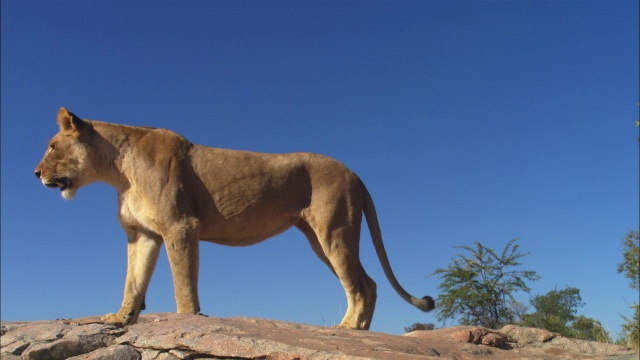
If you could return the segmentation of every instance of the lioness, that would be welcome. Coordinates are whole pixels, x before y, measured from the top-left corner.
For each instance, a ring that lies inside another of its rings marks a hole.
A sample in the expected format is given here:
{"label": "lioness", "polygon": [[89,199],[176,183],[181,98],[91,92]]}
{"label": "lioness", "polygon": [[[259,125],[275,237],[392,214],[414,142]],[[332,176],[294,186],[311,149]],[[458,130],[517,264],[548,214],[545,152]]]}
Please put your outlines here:
{"label": "lioness", "polygon": [[337,160],[308,152],[279,155],[212,148],[193,144],[174,132],[163,129],[128,126],[81,119],[62,107],[58,113],[59,132],[50,141],[47,152],[34,172],[46,187],[59,188],[64,199],[71,199],[80,187],[98,181],[103,181],[117,188],[119,207],[118,218],[128,237],[128,264],[122,306],[116,314],[107,314],[102,319],[107,323],[134,324],[144,306],[145,295],[163,242],[165,243],[172,272],[178,313],[197,314],[200,310],[198,296],[199,240],[232,246],[245,246],[255,244],[295,226],[305,234],[314,251],[339,279],[345,289],[348,302],[347,311],[339,327],[355,329],[368,329],[373,316],[376,298],[376,284],[365,272],[359,258],[359,241],[362,216],[364,211],[375,248],[387,278],[400,297],[424,311],[431,311],[435,306],[432,297],[414,298],[402,288],[393,274],[384,247],[373,201],[360,178]]}

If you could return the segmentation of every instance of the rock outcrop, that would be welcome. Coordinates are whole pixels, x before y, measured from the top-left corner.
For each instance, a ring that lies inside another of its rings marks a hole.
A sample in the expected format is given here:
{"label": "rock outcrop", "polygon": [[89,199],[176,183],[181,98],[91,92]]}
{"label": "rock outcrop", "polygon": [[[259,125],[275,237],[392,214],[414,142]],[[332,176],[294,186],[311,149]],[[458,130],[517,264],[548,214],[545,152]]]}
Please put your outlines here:
{"label": "rock outcrop", "polygon": [[276,360],[371,359],[407,360],[426,359],[472,359],[478,357],[493,359],[604,359],[629,360],[638,358],[637,354],[621,346],[569,339],[547,331],[508,325],[499,331],[477,327],[456,327],[427,331],[417,331],[400,336],[374,332],[318,327],[272,320],[245,318],[232,318],[226,319],[168,313],[159,313],[140,316],[139,323],[123,328],[101,323],[98,316],[71,320],[27,322],[1,322],[1,357],[8,360],[19,359],[31,360],[48,359],[100,360],[105,359],[171,360],[182,359],[272,359]]}

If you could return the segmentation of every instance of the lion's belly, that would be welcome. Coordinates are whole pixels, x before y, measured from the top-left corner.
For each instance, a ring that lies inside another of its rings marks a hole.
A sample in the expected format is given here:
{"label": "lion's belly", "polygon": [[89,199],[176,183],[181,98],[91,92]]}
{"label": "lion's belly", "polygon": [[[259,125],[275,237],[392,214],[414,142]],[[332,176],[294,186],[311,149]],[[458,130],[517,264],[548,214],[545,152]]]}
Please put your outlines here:
{"label": "lion's belly", "polygon": [[230,246],[246,246],[253,245],[286,231],[300,219],[296,216],[285,214],[276,215],[272,214],[259,216],[251,216],[239,215],[222,221],[206,222],[201,222],[200,239],[218,244]]}

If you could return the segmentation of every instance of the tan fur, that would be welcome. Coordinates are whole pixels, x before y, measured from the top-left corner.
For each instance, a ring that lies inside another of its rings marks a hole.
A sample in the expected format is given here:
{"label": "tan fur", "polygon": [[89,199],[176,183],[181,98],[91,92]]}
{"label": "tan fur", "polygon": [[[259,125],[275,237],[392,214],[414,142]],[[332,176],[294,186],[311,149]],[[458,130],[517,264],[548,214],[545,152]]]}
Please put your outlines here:
{"label": "tan fur", "polygon": [[314,251],[341,281],[348,299],[348,308],[340,327],[368,330],[374,312],[376,297],[376,284],[365,272],[359,258],[359,242],[362,214],[364,210],[376,250],[387,277],[395,289],[404,299],[427,312],[435,305],[430,297],[418,299],[408,294],[398,283],[387,260],[373,203],[369,194],[358,176],[336,160],[321,155],[298,153],[279,155],[211,148],[193,144],[174,132],[162,129],[135,127],[80,119],[62,107],[58,114],[60,132],[52,138],[49,149],[36,169],[36,174],[46,186],[60,188],[65,198],[72,198],[78,188],[96,181],[103,181],[117,188],[119,204],[119,220],[128,237],[128,265],[122,306],[116,314],[108,314],[103,319],[108,322],[128,324],[135,322],[144,304],[144,298],[163,241],[166,247],[173,277],[178,312],[192,314],[200,312],[198,297],[199,240],[232,246],[243,246],[255,244],[295,226],[306,235]]}

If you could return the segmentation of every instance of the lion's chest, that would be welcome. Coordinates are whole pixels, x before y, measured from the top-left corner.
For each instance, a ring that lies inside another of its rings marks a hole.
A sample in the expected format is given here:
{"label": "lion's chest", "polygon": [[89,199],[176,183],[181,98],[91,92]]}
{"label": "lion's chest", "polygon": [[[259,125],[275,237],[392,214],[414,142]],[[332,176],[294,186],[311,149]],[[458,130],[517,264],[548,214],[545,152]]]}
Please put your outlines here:
{"label": "lion's chest", "polygon": [[159,226],[161,222],[159,218],[160,216],[157,211],[157,207],[150,206],[149,201],[142,197],[134,194],[125,194],[120,197],[119,206],[119,219],[122,224],[128,227],[139,228],[160,234],[161,230]]}

